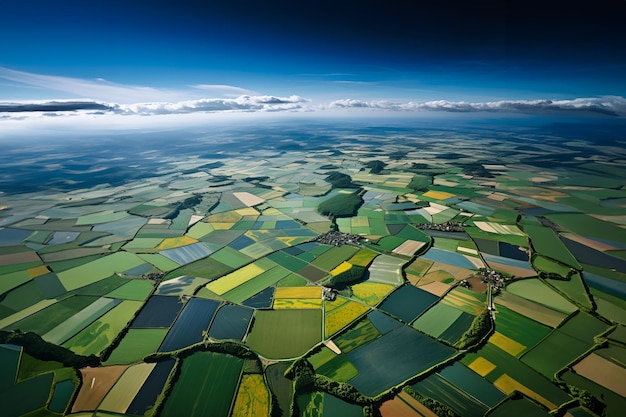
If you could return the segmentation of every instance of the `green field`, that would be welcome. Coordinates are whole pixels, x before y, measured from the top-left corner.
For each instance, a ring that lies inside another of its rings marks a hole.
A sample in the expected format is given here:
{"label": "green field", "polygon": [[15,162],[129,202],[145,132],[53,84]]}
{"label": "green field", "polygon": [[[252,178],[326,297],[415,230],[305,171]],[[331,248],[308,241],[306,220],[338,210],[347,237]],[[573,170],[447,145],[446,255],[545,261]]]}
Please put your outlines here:
{"label": "green field", "polygon": [[436,338],[446,331],[464,312],[460,310],[441,303],[437,303],[420,316],[412,325],[412,327]]}
{"label": "green field", "polygon": [[156,352],[159,346],[165,337],[169,329],[129,329],[127,333],[105,362],[106,365],[129,364],[140,361],[148,354]]}
{"label": "green field", "polygon": [[498,306],[496,316],[496,328],[498,332],[514,340],[530,349],[534,346],[550,333],[550,328],[539,323],[527,317],[517,313],[503,306]]}
{"label": "green field", "polygon": [[346,260],[353,256],[359,251],[358,247],[347,245],[336,247],[332,247],[324,252],[311,262],[311,264],[325,271],[330,271],[345,260]]}
{"label": "green field", "polygon": [[95,320],[113,308],[117,304],[117,300],[102,297],[97,300],[74,315],[70,317],[51,330],[42,335],[43,339],[52,343],[59,344],[63,343],[90,324]]}
{"label": "green field", "polygon": [[73,337],[64,343],[63,346],[80,355],[100,354],[130,322],[136,313],[141,308],[142,303],[138,301],[126,300],[121,303],[95,321]]}
{"label": "green field", "polygon": [[626,243],[626,234],[616,225],[603,221],[582,213],[559,213],[545,215],[548,219],[567,229],[584,236],[589,236],[621,243]]}
{"label": "green field", "polygon": [[165,403],[161,416],[166,417],[176,417],[185,416],[190,417],[201,416],[228,417],[238,386],[243,366],[244,360],[232,356],[208,352],[197,352],[183,360],[180,376],[173,390]]}
{"label": "green field", "polygon": [[556,310],[564,313],[569,314],[577,310],[576,306],[561,296],[537,279],[526,279],[511,283],[506,287],[506,291]]}
{"label": "green field", "polygon": [[471,363],[478,358],[483,358],[495,365],[495,369],[488,373],[486,376],[487,381],[493,383],[505,374],[509,376],[527,388],[543,397],[552,404],[559,405],[570,400],[570,396],[553,384],[546,378],[506,352],[490,343],[488,343],[476,352],[467,354],[461,361],[464,365],[471,367]]}
{"label": "green field", "polygon": [[286,309],[284,310],[257,310],[254,316],[254,321],[245,342],[249,347],[265,357],[275,359],[296,357],[303,354],[322,340],[322,315],[321,310],[313,309]]}
{"label": "green field", "polygon": [[536,252],[547,257],[554,259],[577,269],[581,269],[580,265],[561,241],[557,235],[550,229],[544,226],[527,224],[523,228],[525,233],[529,235],[532,244]]}
{"label": "green field", "polygon": [[46,333],[86,307],[90,304],[97,300],[97,297],[89,296],[78,296],[69,297],[35,313],[26,318],[8,326],[7,330],[12,330],[19,329],[23,331],[31,331],[40,335]]}
{"label": "green field", "polygon": [[549,417],[550,415],[547,410],[529,399],[523,397],[521,398],[509,398],[489,413],[489,417]]}
{"label": "green field", "polygon": [[124,252],[117,252],[86,264],[75,267],[57,274],[64,287],[69,291],[88,285],[103,279],[117,272],[122,272],[140,265],[144,263],[143,260],[132,254]]}
{"label": "green field", "polygon": [[337,336],[333,340],[341,350],[343,353],[347,353],[367,343],[376,339],[382,335],[373,324],[368,317],[364,317],[355,326]]}

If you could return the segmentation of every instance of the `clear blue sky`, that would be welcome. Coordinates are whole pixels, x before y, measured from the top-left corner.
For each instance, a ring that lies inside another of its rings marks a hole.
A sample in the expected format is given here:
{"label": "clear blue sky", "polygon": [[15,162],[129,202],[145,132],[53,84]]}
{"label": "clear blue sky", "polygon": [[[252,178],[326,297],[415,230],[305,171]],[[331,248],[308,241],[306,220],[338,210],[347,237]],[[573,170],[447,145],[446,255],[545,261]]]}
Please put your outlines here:
{"label": "clear blue sky", "polygon": [[620,0],[577,3],[544,2],[356,1],[260,1],[140,0],[74,1],[22,0],[2,2],[0,19],[0,101],[65,98],[90,98],[112,102],[172,101],[210,97],[234,97],[241,94],[286,96],[295,95],[321,102],[340,99],[418,101],[438,100],[479,101],[514,99],[570,99],[578,97],[626,96],[626,2]]}

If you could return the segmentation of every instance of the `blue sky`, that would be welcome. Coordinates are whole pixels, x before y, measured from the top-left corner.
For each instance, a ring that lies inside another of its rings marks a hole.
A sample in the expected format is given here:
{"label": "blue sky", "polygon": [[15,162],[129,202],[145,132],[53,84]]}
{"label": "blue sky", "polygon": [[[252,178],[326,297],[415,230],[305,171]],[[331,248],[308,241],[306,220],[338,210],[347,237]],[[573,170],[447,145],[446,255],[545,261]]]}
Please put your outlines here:
{"label": "blue sky", "polygon": [[86,99],[123,104],[253,96],[300,97],[307,107],[324,106],[341,99],[371,105],[382,101],[396,103],[442,101],[460,102],[488,102],[514,100],[567,100],[611,96],[626,97],[626,9],[624,1],[600,1],[580,6],[557,2],[505,2],[331,1],[240,0],[216,1],[109,0],[104,2],[23,0],[2,3],[0,20],[0,101],[70,99]]}

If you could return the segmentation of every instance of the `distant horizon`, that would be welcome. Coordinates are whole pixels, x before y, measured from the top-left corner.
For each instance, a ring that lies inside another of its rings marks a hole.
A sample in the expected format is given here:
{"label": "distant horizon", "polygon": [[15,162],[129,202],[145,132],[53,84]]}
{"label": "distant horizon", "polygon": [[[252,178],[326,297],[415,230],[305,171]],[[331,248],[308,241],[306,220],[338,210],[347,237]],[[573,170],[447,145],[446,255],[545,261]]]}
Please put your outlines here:
{"label": "distant horizon", "polygon": [[0,36],[7,41],[0,44],[0,102],[68,100],[88,100],[125,105],[231,100],[244,96],[294,98],[289,104],[309,109],[329,106],[387,108],[415,103],[484,103],[522,101],[561,101],[618,99],[623,113],[626,85],[625,22],[626,12],[621,1],[601,1],[588,8],[531,2],[510,5],[492,1],[471,4],[449,1],[432,4],[392,1],[385,4],[351,1],[295,4],[282,0],[261,3],[242,0],[219,4],[190,0],[177,2],[136,0],[131,3],[115,0],[100,4],[61,0],[53,3],[37,0],[5,4],[0,19]]}

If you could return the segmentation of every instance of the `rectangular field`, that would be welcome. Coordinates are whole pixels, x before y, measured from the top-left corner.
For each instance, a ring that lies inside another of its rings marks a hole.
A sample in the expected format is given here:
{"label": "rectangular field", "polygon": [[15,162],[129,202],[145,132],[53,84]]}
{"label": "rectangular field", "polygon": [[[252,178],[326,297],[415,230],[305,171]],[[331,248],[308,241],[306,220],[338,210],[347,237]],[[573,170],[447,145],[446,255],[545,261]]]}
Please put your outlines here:
{"label": "rectangular field", "polygon": [[178,417],[182,416],[193,417],[207,416],[228,417],[238,386],[244,362],[245,361],[233,356],[207,352],[198,352],[182,360],[181,375],[170,395],[167,399],[161,415],[165,417]]}
{"label": "rectangular field", "polygon": [[254,317],[254,323],[245,341],[248,346],[263,356],[274,359],[295,357],[301,355],[322,340],[322,313],[320,309],[285,309],[283,310],[257,310]]}

